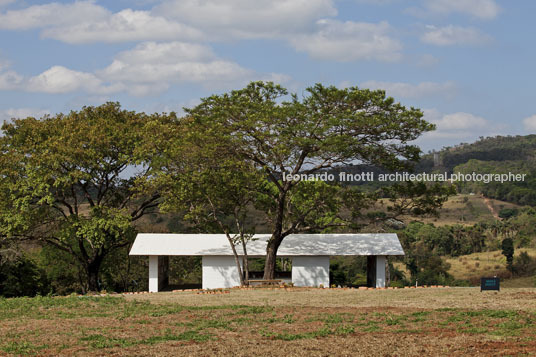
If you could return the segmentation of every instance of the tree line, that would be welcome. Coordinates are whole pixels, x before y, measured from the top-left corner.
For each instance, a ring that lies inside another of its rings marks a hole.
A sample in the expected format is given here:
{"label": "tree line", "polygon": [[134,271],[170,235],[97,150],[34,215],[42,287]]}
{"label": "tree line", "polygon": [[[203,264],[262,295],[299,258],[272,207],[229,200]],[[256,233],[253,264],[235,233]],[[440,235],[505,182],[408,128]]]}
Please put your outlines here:
{"label": "tree line", "polygon": [[[403,106],[380,90],[373,91],[354,87],[342,89],[318,84],[306,89],[301,97],[272,82],[252,82],[245,88],[201,99],[201,104],[187,109],[182,117],[173,112],[148,114],[122,109],[119,103],[111,103],[47,117],[17,119],[4,123],[0,142],[0,262],[19,259],[7,253],[37,246],[45,250],[50,262],[61,259],[76,267],[78,284],[84,292],[100,290],[104,261],[115,259],[116,276],[131,269],[129,257],[117,255],[127,250],[148,215],[171,213],[187,222],[189,231],[227,234],[243,284],[247,284],[247,269],[241,270],[239,255],[247,255],[247,243],[255,232],[255,226],[247,224],[252,211],[262,216],[271,235],[268,241],[263,279],[273,279],[278,248],[287,235],[302,232],[359,231],[371,223],[377,224],[402,215],[422,215],[437,214],[437,210],[453,190],[438,184],[402,183],[367,192],[330,182],[316,181],[283,181],[283,174],[312,174],[333,168],[341,168],[359,163],[391,170],[411,169],[421,156],[420,148],[409,143],[435,127],[424,121],[420,110]],[[381,197],[389,199],[390,204],[381,215],[372,215],[367,211]]]}

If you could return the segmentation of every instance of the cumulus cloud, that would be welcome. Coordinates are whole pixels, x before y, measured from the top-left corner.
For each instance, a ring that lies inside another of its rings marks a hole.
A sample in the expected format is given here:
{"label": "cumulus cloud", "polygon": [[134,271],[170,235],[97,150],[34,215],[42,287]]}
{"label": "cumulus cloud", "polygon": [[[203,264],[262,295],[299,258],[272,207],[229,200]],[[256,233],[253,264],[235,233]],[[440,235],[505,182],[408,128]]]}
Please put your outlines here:
{"label": "cumulus cloud", "polygon": [[335,16],[337,12],[333,0],[230,0],[223,1],[217,0],[170,0],[163,3],[152,10],[153,14],[182,22],[191,26],[201,29],[211,37],[220,39],[237,38],[247,39],[254,38],[271,38],[285,36],[290,33],[307,32],[316,21],[321,18]]}
{"label": "cumulus cloud", "polygon": [[13,3],[16,0],[0,0],[0,7],[3,7],[8,5],[9,4]]}
{"label": "cumulus cloud", "polygon": [[533,115],[523,119],[523,123],[525,130],[532,132],[536,132],[536,115]]}
{"label": "cumulus cloud", "polygon": [[0,90],[8,90],[17,89],[21,84],[23,80],[23,77],[14,71],[8,70],[7,71],[1,72],[0,73]]}
{"label": "cumulus cloud", "polygon": [[313,58],[346,62],[360,60],[397,61],[401,56],[401,43],[392,36],[392,30],[388,23],[342,22],[331,18],[338,15],[334,0],[230,0],[226,1],[212,0],[165,0],[149,10],[135,10],[127,8],[117,12],[110,11],[93,0],[68,3],[55,2],[43,5],[34,5],[21,9],[0,11],[0,29],[15,30],[40,29],[42,37],[49,38],[72,44],[103,42],[107,43],[153,41],[180,41],[191,42],[270,38],[287,42],[298,51],[306,52]]}
{"label": "cumulus cloud", "polygon": [[148,11],[138,11],[127,9],[113,13],[92,1],[79,1],[72,3],[53,3],[42,5],[34,5],[20,10],[10,10],[0,14],[0,29],[17,30],[26,30],[36,28],[42,29],[41,36],[69,43],[113,42],[182,39],[196,40],[202,38],[202,32],[189,26],[176,22],[168,20],[160,16],[154,16]]}
{"label": "cumulus cloud", "polygon": [[363,60],[395,61],[400,59],[401,55],[400,51],[402,47],[401,43],[397,40],[390,36],[391,28],[387,22],[374,23],[354,22],[350,21],[344,22],[326,19],[317,21],[317,30],[311,33],[296,35],[290,39],[290,42],[295,49],[308,53],[311,57],[322,60],[330,60],[344,62]]}
{"label": "cumulus cloud", "polygon": [[260,73],[243,67],[234,62],[220,58],[214,54],[210,47],[204,45],[180,42],[157,43],[153,42],[142,42],[132,49],[118,53],[111,64],[100,70],[93,72],[78,71],[61,66],[54,66],[35,76],[25,77],[13,71],[0,72],[0,90],[21,90],[25,91],[55,94],[81,92],[97,95],[104,95],[124,91],[137,96],[142,96],[159,93],[167,89],[174,84],[193,83],[211,87],[222,88],[244,84],[252,80],[270,80],[283,83],[289,80],[288,76],[276,73]]}
{"label": "cumulus cloud", "polygon": [[442,113],[435,109],[423,109],[424,119],[436,125],[435,131],[425,133],[414,142],[425,150],[438,149],[443,146],[449,146],[456,145],[462,142],[470,142],[476,140],[480,137],[494,136],[505,133],[508,129],[508,125],[494,123],[480,116],[470,113],[465,112],[447,113],[449,114]]}
{"label": "cumulus cloud", "polygon": [[0,123],[3,123],[5,121],[9,121],[13,119],[25,118],[29,117],[40,118],[46,115],[51,114],[49,110],[44,109],[28,108],[11,108],[9,109],[0,111]]}
{"label": "cumulus cloud", "polygon": [[126,9],[96,21],[85,21],[67,26],[55,26],[44,30],[42,34],[45,37],[51,38],[68,43],[115,42],[136,41],[140,41],[156,39],[160,40],[183,39],[195,40],[204,37],[200,31],[180,23],[170,21],[162,17],[157,17],[153,16],[147,11],[135,11],[130,9]]}
{"label": "cumulus cloud", "polygon": [[111,81],[125,84],[128,88],[132,88],[140,94],[153,90],[159,91],[164,90],[172,83],[200,83],[206,85],[225,82],[234,82],[255,76],[255,72],[240,66],[236,63],[218,58],[208,46],[203,45],[179,42],[162,43],[148,42],[137,45],[134,49],[119,53],[110,65],[97,73],[102,78],[106,78]]}
{"label": "cumulus cloud", "polygon": [[63,93],[73,92],[81,90],[91,93],[98,93],[102,94],[116,92],[122,87],[119,85],[105,85],[103,81],[91,73],[83,72],[72,70],[62,66],[54,66],[49,69],[36,76],[27,79],[23,85],[25,90],[32,92],[36,92],[56,94]]}
{"label": "cumulus cloud", "polygon": [[423,138],[428,139],[444,138],[465,139],[473,137],[477,137],[483,135],[488,134],[491,127],[490,123],[485,119],[479,116],[474,115],[470,113],[459,112],[448,114],[443,114],[434,109],[424,109],[424,119],[436,125],[436,130],[423,135]]}
{"label": "cumulus cloud", "polygon": [[361,84],[361,87],[373,89],[384,89],[388,95],[398,98],[419,98],[436,95],[441,95],[450,97],[454,95],[456,90],[455,82],[449,81],[443,83],[431,82],[423,82],[416,84],[401,82],[368,81]]}
{"label": "cumulus cloud", "polygon": [[82,22],[90,22],[102,20],[110,15],[110,12],[101,6],[95,4],[95,1],[79,1],[72,3],[52,3],[41,5],[34,5],[23,9],[15,10],[10,10],[0,14],[0,29],[17,30],[25,30],[34,28],[59,27],[78,24]]}
{"label": "cumulus cloud", "polygon": [[481,32],[477,29],[472,27],[465,27],[450,25],[443,27],[437,27],[432,25],[428,25],[425,32],[420,38],[422,42],[438,46],[461,45],[481,45],[491,41],[491,37]]}
{"label": "cumulus cloud", "polygon": [[267,38],[281,38],[295,32],[307,32],[313,27],[316,20],[326,17],[335,16],[337,12],[333,0],[260,0],[256,1],[242,0],[219,1],[215,0],[172,0],[164,1],[148,11],[126,9],[113,13],[104,7],[97,4],[95,0],[88,0],[69,3],[54,2],[42,5],[33,5],[22,9],[10,10],[0,13],[0,29],[16,30],[41,29],[41,36],[71,43],[109,42],[162,40],[217,40]]}
{"label": "cumulus cloud", "polygon": [[455,13],[465,14],[474,17],[482,19],[493,19],[500,13],[500,8],[494,0],[422,0],[422,7],[418,8],[410,8],[409,12],[417,16],[426,17],[432,15],[449,15]]}

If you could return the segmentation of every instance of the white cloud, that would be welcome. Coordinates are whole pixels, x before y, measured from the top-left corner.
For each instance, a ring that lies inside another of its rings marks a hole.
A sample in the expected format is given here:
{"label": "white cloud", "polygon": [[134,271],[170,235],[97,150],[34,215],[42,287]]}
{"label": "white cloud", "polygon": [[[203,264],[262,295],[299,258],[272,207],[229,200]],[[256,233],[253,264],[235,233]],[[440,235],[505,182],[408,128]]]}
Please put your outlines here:
{"label": "white cloud", "polygon": [[10,10],[0,14],[0,29],[17,30],[25,30],[35,28],[42,29],[41,36],[69,43],[114,42],[132,41],[184,39],[195,40],[203,37],[201,32],[186,25],[166,19],[160,16],[154,16],[148,11],[138,11],[127,9],[114,13],[99,5],[94,1],[78,1],[69,4],[55,3],[40,5],[35,5],[19,10]]}
{"label": "white cloud", "polygon": [[481,32],[477,29],[472,27],[465,27],[450,25],[443,27],[439,27],[428,25],[426,27],[426,31],[420,38],[422,42],[438,46],[461,45],[479,45],[487,43],[491,41],[491,37]]}
{"label": "white cloud", "polygon": [[491,127],[490,123],[485,119],[479,116],[474,115],[470,113],[459,112],[448,114],[442,114],[434,109],[424,109],[424,119],[436,125],[436,130],[423,135],[423,138],[428,139],[446,138],[459,139],[465,139],[488,134]]}
{"label": "white cloud", "polygon": [[152,16],[148,11],[135,11],[130,9],[126,9],[114,14],[111,14],[105,18],[99,21],[85,21],[67,26],[53,27],[43,30],[42,36],[55,39],[68,43],[115,42],[135,41],[154,40],[201,39],[203,36],[200,31],[180,23],[173,22],[161,17]]}
{"label": "white cloud", "polygon": [[239,38],[243,39],[285,37],[288,33],[308,32],[317,19],[334,16],[338,13],[332,0],[258,0],[254,1],[248,0],[172,0],[164,2],[152,10],[152,14],[179,21],[200,29],[206,33],[212,38],[220,39]]}
{"label": "white cloud", "polygon": [[5,121],[9,121],[13,119],[26,118],[28,117],[41,118],[46,115],[51,114],[49,110],[42,109],[28,108],[9,108],[11,109],[1,110],[0,113],[0,123],[3,123]]}
{"label": "white cloud", "polygon": [[283,38],[292,33],[311,31],[316,20],[325,17],[335,16],[337,12],[333,0],[229,0],[225,1],[209,0],[172,0],[164,1],[149,11],[135,10],[129,8],[113,13],[93,0],[86,0],[69,3],[52,2],[44,5],[35,5],[20,9],[0,12],[0,29],[15,30],[42,29],[41,36],[71,43],[112,42],[157,40],[166,41],[211,39],[216,40],[267,38]]}
{"label": "white cloud", "polygon": [[35,5],[19,10],[10,10],[0,14],[0,29],[17,30],[23,30],[35,28],[54,27],[61,27],[69,25],[74,25],[85,22],[99,21],[109,16],[110,12],[104,8],[95,4],[95,1],[78,1],[70,4],[64,4],[55,2],[43,5]]}
{"label": "white cloud", "polygon": [[96,74],[100,77],[111,81],[125,84],[130,91],[140,95],[152,91],[163,91],[172,83],[199,83],[207,85],[217,83],[239,81],[256,76],[254,71],[244,68],[233,62],[218,58],[208,46],[203,45],[179,42],[161,43],[148,42],[137,45],[134,49],[119,53],[110,65]]}
{"label": "white cloud", "polygon": [[54,94],[81,92],[99,96],[120,92],[126,92],[138,96],[153,95],[164,91],[174,84],[193,83],[214,88],[226,88],[232,86],[244,84],[252,80],[269,80],[283,84],[291,79],[287,75],[275,73],[259,73],[255,71],[241,66],[234,62],[220,58],[214,54],[210,47],[203,45],[179,42],[158,43],[154,42],[144,42],[129,50],[119,53],[114,59],[110,65],[93,73],[74,70],[61,66],[54,66],[35,76],[25,77],[13,71],[0,72],[0,90],[18,90]]}
{"label": "white cloud", "polygon": [[455,82],[449,81],[443,83],[431,82],[423,82],[416,84],[401,82],[368,81],[361,84],[361,87],[373,89],[384,89],[388,95],[398,98],[420,98],[428,96],[437,95],[447,96],[450,97],[454,95],[456,90]]}
{"label": "white cloud", "polygon": [[435,122],[440,130],[460,130],[477,129],[484,128],[489,124],[484,118],[468,113],[460,112],[456,112],[458,113],[448,114],[443,116],[440,120]]}
{"label": "white cloud", "polygon": [[118,85],[106,86],[103,81],[91,73],[75,71],[61,66],[54,66],[49,69],[36,76],[32,77],[25,81],[24,85],[24,89],[31,92],[49,93],[53,94],[73,92],[81,90],[91,93],[99,93],[101,94],[115,92],[122,88]]}
{"label": "white cloud", "polygon": [[486,137],[499,135],[503,135],[508,129],[508,125],[502,124],[494,123],[482,117],[470,113],[460,112],[446,114],[442,113],[435,109],[424,109],[424,119],[436,125],[436,130],[431,132],[426,132],[414,142],[425,150],[436,149],[446,146],[458,145],[462,142],[471,142],[476,140],[481,137]]}
{"label": "white cloud", "polygon": [[308,53],[313,58],[345,62],[359,60],[395,61],[400,59],[401,42],[391,36],[392,30],[388,23],[341,22],[329,18],[338,15],[334,0],[226,0],[165,0],[148,11],[127,8],[115,13],[98,4],[95,0],[87,0],[70,3],[53,2],[45,5],[35,5],[16,10],[0,11],[0,29],[15,30],[40,29],[42,37],[49,38],[72,44],[102,42],[106,43],[152,41],[227,41],[237,39],[252,39],[267,38],[288,41],[296,50]]}
{"label": "white cloud", "polygon": [[536,132],[536,115],[533,115],[523,119],[523,123],[525,130],[532,132]]}
{"label": "white cloud", "polygon": [[21,84],[23,80],[23,77],[14,71],[9,70],[4,72],[0,72],[0,90],[10,90],[17,89]]}
{"label": "white cloud", "polygon": [[14,0],[0,0],[0,7],[2,7],[7,6],[7,5],[12,3],[16,1]]}
{"label": "white cloud", "polygon": [[311,57],[322,60],[330,60],[344,62],[363,60],[395,61],[401,58],[400,51],[402,47],[401,43],[390,36],[391,28],[387,22],[381,22],[377,24],[371,23],[354,22],[350,21],[344,22],[326,19],[317,21],[318,30],[310,34],[301,34],[290,37],[290,42],[295,49],[308,53]]}
{"label": "white cloud", "polygon": [[454,13],[466,14],[481,19],[493,19],[500,13],[500,7],[496,4],[495,0],[422,0],[423,6],[422,8],[410,8],[409,11],[415,15],[422,17],[426,17],[432,15],[448,15]]}

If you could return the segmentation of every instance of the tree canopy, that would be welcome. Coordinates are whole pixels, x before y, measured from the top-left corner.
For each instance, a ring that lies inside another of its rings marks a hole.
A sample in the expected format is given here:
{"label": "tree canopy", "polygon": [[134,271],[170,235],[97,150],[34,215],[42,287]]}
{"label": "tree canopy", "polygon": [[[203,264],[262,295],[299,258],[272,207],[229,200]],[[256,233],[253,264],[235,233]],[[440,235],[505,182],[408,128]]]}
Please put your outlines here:
{"label": "tree canopy", "polygon": [[[373,91],[356,87],[341,89],[331,86],[327,87],[320,84],[307,88],[301,98],[294,94],[289,95],[286,89],[273,83],[253,82],[243,89],[202,99],[199,105],[186,111],[188,130],[200,133],[206,142],[217,142],[224,148],[218,157],[226,156],[245,163],[261,174],[265,182],[254,205],[264,212],[271,226],[271,237],[268,243],[264,279],[273,279],[277,250],[283,239],[291,233],[320,231],[342,225],[340,213],[343,203],[351,202],[353,212],[363,209],[367,198],[358,192],[349,192],[332,183],[317,181],[283,180],[285,174],[311,174],[335,167],[356,164],[372,164],[392,170],[409,168],[419,157],[420,149],[410,143],[423,133],[433,129],[433,125],[423,120],[421,111],[414,108],[407,108],[386,96],[384,91]],[[442,200],[423,200],[418,205],[422,206],[420,211],[413,206],[415,213],[431,212]],[[416,195],[423,198],[427,193],[425,188],[413,186]],[[409,207],[397,206],[401,209]]]}
{"label": "tree canopy", "polygon": [[0,139],[0,191],[5,198],[0,209],[0,235],[13,238],[38,240],[70,254],[76,259],[86,280],[86,289],[98,290],[98,278],[100,266],[105,256],[116,249],[128,245],[134,237],[133,223],[157,205],[159,196],[156,192],[141,192],[139,182],[151,169],[151,150],[145,150],[146,131],[150,123],[158,122],[165,117],[121,110],[119,103],[109,103],[96,107],[85,107],[81,110],[38,120],[34,118],[19,119],[3,125],[4,135]]}

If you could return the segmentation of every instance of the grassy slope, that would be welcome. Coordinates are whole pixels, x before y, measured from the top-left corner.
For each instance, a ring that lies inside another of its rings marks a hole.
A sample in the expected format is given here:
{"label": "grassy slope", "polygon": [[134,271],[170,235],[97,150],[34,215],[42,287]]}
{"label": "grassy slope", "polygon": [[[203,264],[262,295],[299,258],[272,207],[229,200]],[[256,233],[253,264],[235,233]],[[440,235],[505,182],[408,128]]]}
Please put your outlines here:
{"label": "grassy slope", "polygon": [[[447,262],[452,265],[449,271],[455,278],[460,279],[481,278],[479,277],[486,276],[503,275],[507,272],[506,267],[506,260],[500,251],[493,251],[491,252],[475,253],[455,258],[448,258]],[[514,250],[517,257],[521,252],[525,251],[531,256],[536,256],[536,249],[524,248]]]}
{"label": "grassy slope", "polygon": [[[426,223],[432,223],[437,226],[458,224],[469,225],[484,221],[491,221],[495,219],[484,197],[480,195],[465,195],[461,194],[449,198],[444,204],[439,212],[440,216],[436,218],[430,217],[418,219]],[[503,208],[509,208],[518,207],[517,205],[503,201],[488,199],[490,205],[496,214]],[[404,217],[406,221],[411,220],[411,217]]]}

